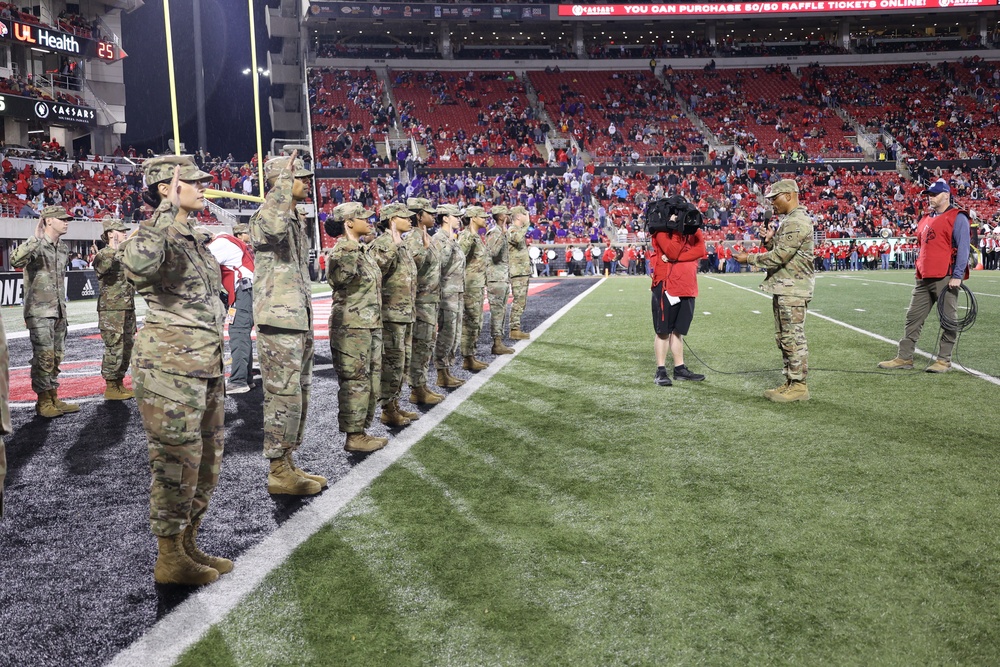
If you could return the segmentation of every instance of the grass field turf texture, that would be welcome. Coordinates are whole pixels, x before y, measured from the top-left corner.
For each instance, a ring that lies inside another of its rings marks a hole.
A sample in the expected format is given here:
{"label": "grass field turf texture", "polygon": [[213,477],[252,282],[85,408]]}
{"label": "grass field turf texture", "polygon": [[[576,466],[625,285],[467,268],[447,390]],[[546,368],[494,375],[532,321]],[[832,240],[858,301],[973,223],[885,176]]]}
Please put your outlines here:
{"label": "grass field turf texture", "polygon": [[[771,664],[830,665],[996,664],[1000,658],[997,449],[994,422],[1000,387],[962,372],[869,374],[814,371],[809,378],[813,399],[803,404],[771,405],[760,393],[783,381],[777,370],[737,376],[712,373],[687,354],[686,363],[709,379],[665,388],[654,385],[648,283],[643,277],[607,280],[481,388],[297,552],[179,661],[181,665],[557,665]],[[769,300],[703,275],[689,344],[707,363],[724,371],[780,368]],[[909,271],[822,275],[811,308],[845,323],[895,340],[900,333],[913,279]],[[893,357],[896,347],[816,317],[806,319],[812,367],[874,372],[877,361]],[[1000,308],[1000,279],[980,272],[970,284],[981,296],[978,324],[959,341],[960,361],[980,371],[1000,375],[994,342]],[[938,327],[932,312],[919,347],[932,351]],[[754,289],[761,276],[744,274],[721,279]]]}

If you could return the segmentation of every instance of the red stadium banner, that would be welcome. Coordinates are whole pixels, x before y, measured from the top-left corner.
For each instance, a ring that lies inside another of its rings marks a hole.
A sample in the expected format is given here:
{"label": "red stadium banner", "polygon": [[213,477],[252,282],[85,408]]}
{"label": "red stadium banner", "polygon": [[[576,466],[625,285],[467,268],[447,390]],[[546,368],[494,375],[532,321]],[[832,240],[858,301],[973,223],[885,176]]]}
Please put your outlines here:
{"label": "red stadium banner", "polygon": [[999,0],[815,0],[809,1],[682,4],[640,4],[628,5],[614,4],[558,5],[557,17],[585,19],[615,17],[698,16],[759,16],[775,14],[880,12],[907,11],[934,9],[964,9],[997,6]]}

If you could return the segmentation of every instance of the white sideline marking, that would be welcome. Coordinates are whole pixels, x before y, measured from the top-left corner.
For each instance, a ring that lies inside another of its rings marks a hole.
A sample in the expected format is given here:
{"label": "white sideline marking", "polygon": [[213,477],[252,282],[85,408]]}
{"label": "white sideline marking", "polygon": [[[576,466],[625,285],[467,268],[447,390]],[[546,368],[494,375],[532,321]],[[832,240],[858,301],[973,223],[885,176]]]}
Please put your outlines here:
{"label": "white sideline marking", "polygon": [[[893,340],[880,335],[860,328],[825,315],[820,314],[816,311],[811,311],[812,315],[853,331],[893,345],[898,345],[898,340]],[[1000,387],[1000,379],[980,371],[956,363],[952,363],[952,368],[960,370]],[[771,300],[771,296],[750,288],[735,284],[719,278],[709,277],[709,278]],[[929,359],[934,359],[932,354],[916,348],[914,353]]]}
{"label": "white sideline marking", "polygon": [[417,442],[453,412],[470,396],[571,309],[604,282],[604,278],[568,303],[531,332],[532,339],[515,343],[513,355],[501,355],[435,407],[406,429],[382,450],[370,455],[330,488],[301,509],[261,542],[240,556],[232,573],[192,595],[108,663],[110,667],[169,667],[213,625],[221,621],[245,597],[256,589],[267,575],[283,563],[298,546],[324,526],[392,464],[400,458]]}
{"label": "white sideline marking", "polygon": [[[870,282],[889,285],[902,286],[913,289],[913,283],[904,283],[866,279]],[[1000,298],[1000,295],[989,294],[972,290],[976,296],[980,296],[996,298]],[[846,276],[841,276],[841,278],[852,280],[861,280],[863,279]],[[992,283],[996,281],[988,281]]]}

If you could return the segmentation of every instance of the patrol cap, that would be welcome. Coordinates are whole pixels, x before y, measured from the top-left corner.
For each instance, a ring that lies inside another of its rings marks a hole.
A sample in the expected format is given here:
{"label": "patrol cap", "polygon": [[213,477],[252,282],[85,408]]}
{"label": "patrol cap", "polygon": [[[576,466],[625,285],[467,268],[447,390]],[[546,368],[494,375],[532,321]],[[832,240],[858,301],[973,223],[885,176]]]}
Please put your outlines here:
{"label": "patrol cap", "polygon": [[922,192],[926,195],[936,195],[942,193],[950,193],[951,191],[950,187],[944,179],[938,179]]}
{"label": "patrol cap", "polygon": [[510,210],[507,206],[503,205],[496,205],[491,208],[490,213],[491,215],[504,214],[510,214]]}
{"label": "patrol cap", "polygon": [[437,206],[436,210],[438,214],[443,215],[447,215],[457,217],[461,217],[461,212],[458,206],[451,204],[443,204]]}
{"label": "patrol cap", "polygon": [[393,217],[413,217],[415,213],[401,203],[393,203],[382,207],[380,211],[380,220],[384,221],[392,218]]}
{"label": "patrol cap", "polygon": [[406,207],[414,212],[423,211],[433,214],[437,213],[438,211],[427,198],[411,197],[406,200]]}
{"label": "patrol cap", "polygon": [[332,214],[335,221],[342,222],[351,219],[368,219],[376,213],[372,210],[365,209],[363,205],[357,202],[346,202],[339,205],[334,208]]}
{"label": "patrol cap", "polygon": [[523,206],[516,206],[510,209],[510,213],[513,217],[513,215],[529,215],[528,210]]}
{"label": "patrol cap", "polygon": [[[283,156],[269,159],[264,163],[264,171],[265,179],[269,181],[273,180],[279,177],[283,171],[287,171],[290,158],[290,156]],[[299,158],[295,158],[294,171],[293,176],[296,178],[303,178],[312,176],[313,172],[305,168],[303,161]]]}
{"label": "patrol cap", "polygon": [[240,223],[242,224],[235,224],[232,229],[232,233],[234,236],[238,236],[242,234],[249,234],[249,225]]}
{"label": "patrol cap", "polygon": [[52,205],[51,206],[47,206],[42,209],[39,215],[41,219],[53,218],[67,220],[72,220],[73,216],[68,213],[61,205]]}
{"label": "patrol cap", "polygon": [[798,194],[800,191],[796,181],[792,179],[783,179],[771,185],[767,192],[765,193],[765,197],[769,199],[784,193],[791,193]]}
{"label": "patrol cap", "polygon": [[145,161],[143,167],[147,185],[153,185],[162,182],[168,182],[172,180],[175,168],[180,167],[179,180],[187,182],[209,181],[213,179],[212,175],[199,169],[192,156],[178,155],[169,155],[151,158]]}
{"label": "patrol cap", "polygon": [[476,218],[486,218],[490,216],[482,206],[469,206],[462,212],[462,217],[467,219]]}
{"label": "patrol cap", "polygon": [[102,219],[103,232],[116,231],[126,232],[129,230],[122,221],[109,216]]}

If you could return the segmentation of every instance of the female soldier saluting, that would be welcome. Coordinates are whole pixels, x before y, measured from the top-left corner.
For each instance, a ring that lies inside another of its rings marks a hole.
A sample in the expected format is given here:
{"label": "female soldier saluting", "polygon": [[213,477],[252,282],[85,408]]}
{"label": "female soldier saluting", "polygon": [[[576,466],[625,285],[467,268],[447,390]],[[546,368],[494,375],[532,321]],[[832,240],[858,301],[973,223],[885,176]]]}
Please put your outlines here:
{"label": "female soldier saluting", "polygon": [[209,583],[233,568],[231,560],[205,555],[195,544],[197,531],[218,481],[224,442],[223,306],[219,296],[221,281],[218,265],[189,220],[189,215],[205,208],[204,190],[212,175],[200,171],[190,156],[169,156],[150,159],[143,164],[148,190],[142,198],[156,210],[123,245],[121,261],[129,278],[148,303],[144,326],[136,337],[133,364],[135,394],[148,439],[152,483],[150,488],[151,528],[160,546],[154,574],[155,582],[194,585]]}

